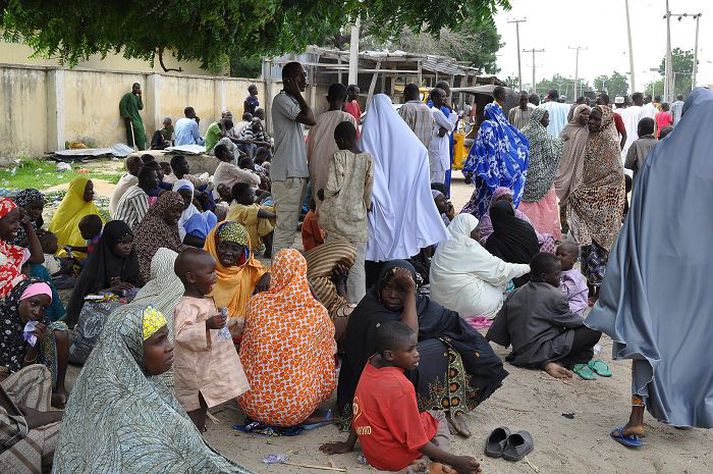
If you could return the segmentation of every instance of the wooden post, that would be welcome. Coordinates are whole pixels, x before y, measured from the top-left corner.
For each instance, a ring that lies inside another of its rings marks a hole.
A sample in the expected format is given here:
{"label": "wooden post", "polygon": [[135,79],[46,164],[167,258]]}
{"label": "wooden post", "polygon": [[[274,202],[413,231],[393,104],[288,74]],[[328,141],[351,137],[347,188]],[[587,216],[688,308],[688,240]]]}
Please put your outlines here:
{"label": "wooden post", "polygon": [[377,79],[378,77],[381,66],[381,61],[378,61],[376,65],[374,74],[373,74],[372,78],[368,92],[366,104],[366,108],[368,108],[373,97]]}

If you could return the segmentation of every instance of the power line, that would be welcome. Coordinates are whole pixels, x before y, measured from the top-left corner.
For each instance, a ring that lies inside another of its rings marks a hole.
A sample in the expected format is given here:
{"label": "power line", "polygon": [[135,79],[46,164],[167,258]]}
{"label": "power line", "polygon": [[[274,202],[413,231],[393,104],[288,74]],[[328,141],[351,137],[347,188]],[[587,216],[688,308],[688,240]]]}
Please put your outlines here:
{"label": "power line", "polygon": [[[534,93],[537,93],[536,88],[536,59],[535,57],[536,53],[541,53],[546,51],[543,49],[537,49],[534,48],[530,49],[523,49],[522,52],[528,52],[532,54],[532,88]],[[522,90],[522,87],[519,88]]]}
{"label": "power line", "polygon": [[586,50],[589,48],[580,46],[573,47],[569,46],[568,49],[576,51],[575,68],[574,89],[574,93],[573,95],[575,102],[578,96],[578,83],[579,79],[578,72],[579,58],[579,54],[580,50]]}

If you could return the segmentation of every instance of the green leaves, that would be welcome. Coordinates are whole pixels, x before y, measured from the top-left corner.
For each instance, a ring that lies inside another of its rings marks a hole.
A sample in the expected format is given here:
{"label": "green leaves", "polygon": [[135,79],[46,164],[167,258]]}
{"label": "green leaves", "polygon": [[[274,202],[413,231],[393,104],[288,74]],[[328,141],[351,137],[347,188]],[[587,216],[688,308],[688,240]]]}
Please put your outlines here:
{"label": "green leaves", "polygon": [[223,67],[227,58],[274,55],[290,51],[301,51],[306,45],[322,43],[325,37],[359,17],[380,25],[380,31],[384,36],[398,37],[404,27],[427,31],[437,37],[443,27],[456,31],[466,26],[490,21],[497,8],[509,8],[508,0],[416,0],[409,2],[385,0],[167,0],[152,2],[129,0],[98,2],[91,0],[74,0],[70,2],[55,0],[11,0],[1,3],[3,36],[6,41],[24,41],[42,55],[57,58],[70,67],[92,55],[120,52],[126,57],[153,61],[159,50],[171,51],[178,60],[199,60],[205,69],[214,70]]}

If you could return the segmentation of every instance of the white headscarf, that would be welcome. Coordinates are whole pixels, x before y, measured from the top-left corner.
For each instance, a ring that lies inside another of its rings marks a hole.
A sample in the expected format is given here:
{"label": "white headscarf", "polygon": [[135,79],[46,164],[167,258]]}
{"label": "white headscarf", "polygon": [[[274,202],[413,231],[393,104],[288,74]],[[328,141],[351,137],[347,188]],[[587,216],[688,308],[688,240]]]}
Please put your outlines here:
{"label": "white headscarf", "polygon": [[468,212],[456,216],[448,227],[449,239],[439,244],[432,259],[429,278],[432,299],[447,308],[458,312],[462,317],[477,316],[494,317],[502,305],[504,297],[503,292],[511,279],[526,274],[529,270],[529,265],[524,265],[507,263],[492,255],[477,241],[471,237],[471,232],[478,226],[479,220]]}
{"label": "white headscarf", "polygon": [[[179,236],[182,242],[187,233],[185,229],[185,225],[193,215],[201,213],[192,202],[182,213],[178,223]],[[191,202],[195,195],[195,188],[191,181],[184,179],[179,179],[173,186],[172,190],[177,192],[181,189],[190,189],[191,193]]]}
{"label": "white headscarf", "polygon": [[446,230],[431,194],[428,151],[409,127],[395,111],[388,95],[377,94],[370,105],[362,130],[361,148],[372,155],[374,166],[373,209],[369,214],[369,239],[367,244],[366,259],[372,261],[387,261],[397,259],[406,259],[418,254],[421,249],[445,240],[447,236]]}

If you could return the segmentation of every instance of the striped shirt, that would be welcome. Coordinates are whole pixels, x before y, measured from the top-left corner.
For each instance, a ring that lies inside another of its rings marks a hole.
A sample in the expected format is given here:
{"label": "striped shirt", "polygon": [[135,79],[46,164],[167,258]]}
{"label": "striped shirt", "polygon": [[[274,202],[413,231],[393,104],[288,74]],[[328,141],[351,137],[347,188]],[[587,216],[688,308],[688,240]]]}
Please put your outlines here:
{"label": "striped shirt", "polygon": [[135,232],[138,225],[143,219],[147,212],[149,207],[148,194],[142,189],[138,185],[134,185],[126,191],[120,200],[117,206],[116,211],[113,216],[115,220],[122,220]]}

